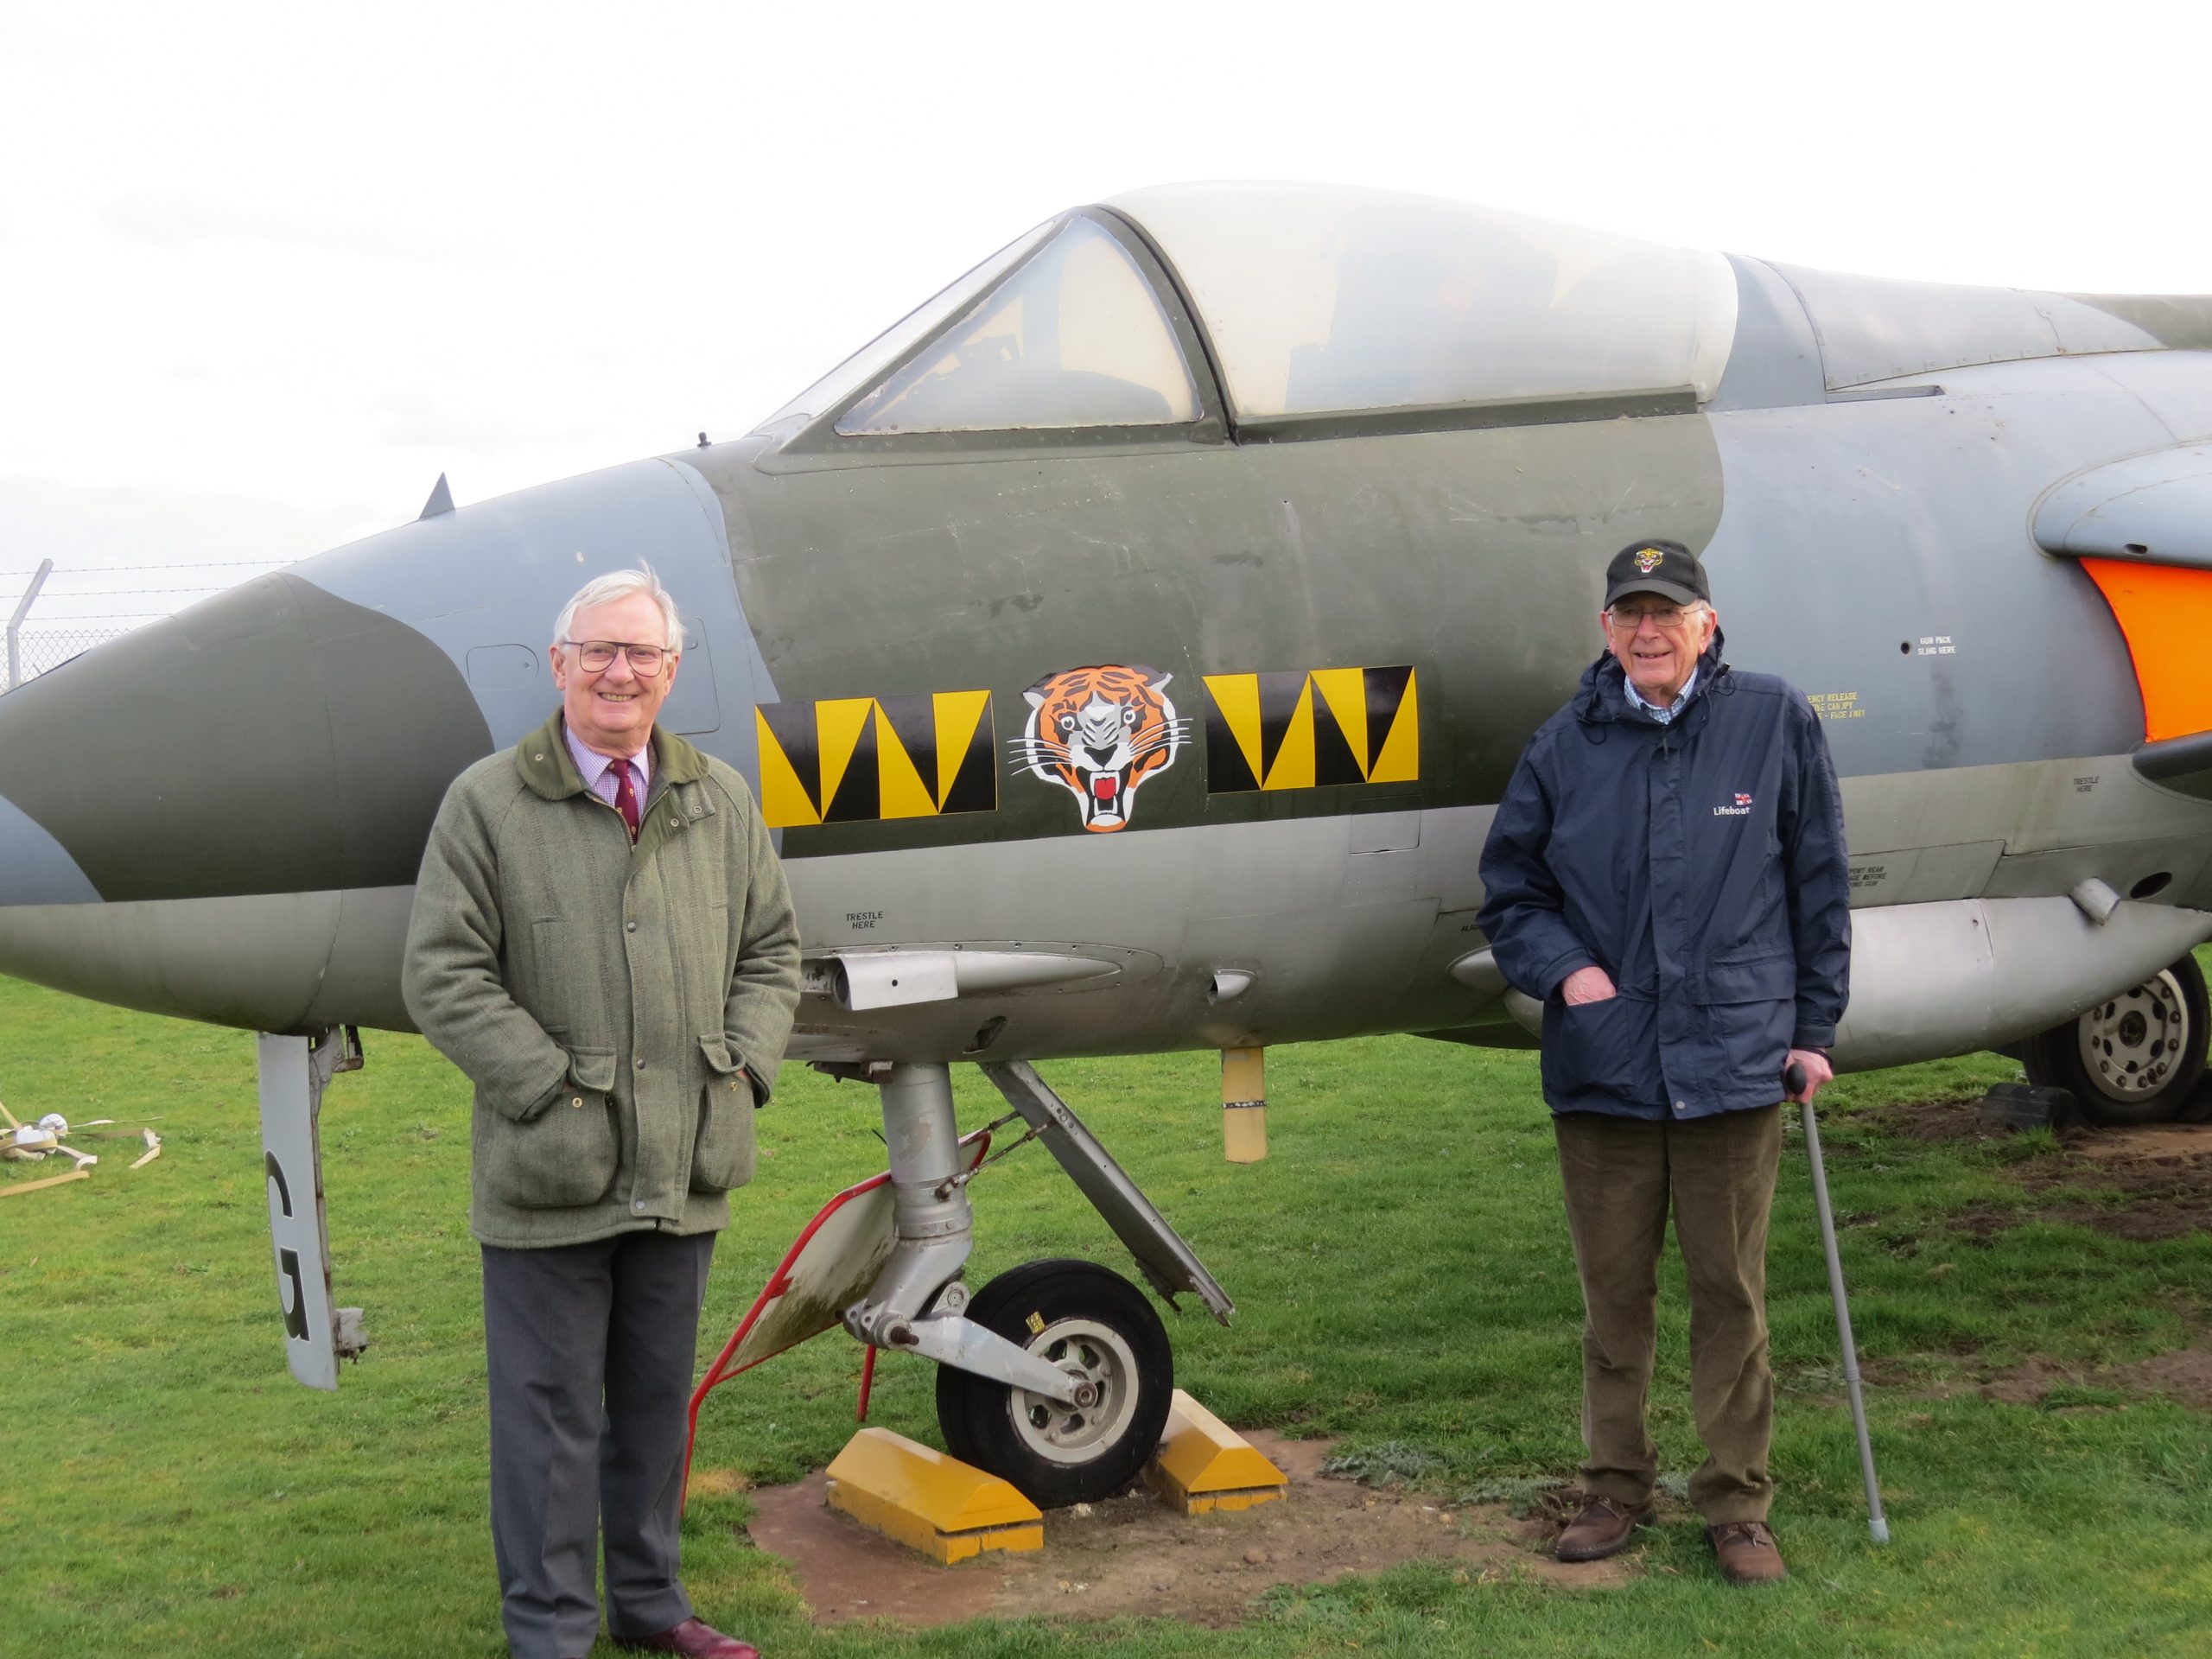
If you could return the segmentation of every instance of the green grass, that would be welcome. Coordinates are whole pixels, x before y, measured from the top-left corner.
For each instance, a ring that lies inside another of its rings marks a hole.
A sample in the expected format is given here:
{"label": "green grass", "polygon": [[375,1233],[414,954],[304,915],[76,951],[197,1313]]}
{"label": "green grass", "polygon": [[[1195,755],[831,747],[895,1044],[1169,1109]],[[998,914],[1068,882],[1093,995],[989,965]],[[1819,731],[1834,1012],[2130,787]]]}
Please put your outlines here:
{"label": "green grass", "polygon": [[[466,1089],[419,1040],[368,1033],[368,1069],[334,1083],[322,1123],[338,1300],[365,1306],[375,1346],[334,1397],[301,1390],[283,1373],[267,1233],[249,1036],[123,1013],[0,980],[0,1095],[16,1112],[155,1123],[165,1154],[133,1174],[126,1141],[83,1142],[106,1157],[92,1180],[0,1202],[0,1517],[9,1585],[0,1653],[57,1659],[113,1653],[360,1656],[501,1654],[486,1513],[483,1376],[475,1250],[466,1233]],[[1881,1127],[1888,1103],[1972,1096],[2016,1068],[1990,1055],[1843,1081],[1824,1101],[1823,1129],[1862,1349],[1883,1382],[1870,1402],[1896,1543],[1871,1548],[1802,1149],[1791,1132],[1770,1255],[1779,1529],[1794,1577],[1756,1596],[1719,1585],[1694,1522],[1676,1507],[1623,1590],[1560,1590],[1528,1575],[1468,1584],[1439,1564],[1266,1597],[1241,1630],[1209,1633],[1160,1620],[1076,1625],[985,1622],[915,1635],[874,1625],[813,1630],[785,1569],[744,1539],[745,1497],[695,1497],[686,1529],[687,1580],[707,1616],[787,1656],[1571,1654],[2187,1654],[2212,1646],[2212,1422],[2177,1403],[2107,1387],[2097,1369],[2202,1341],[2212,1305],[2212,1238],[2136,1243],[2043,1219],[2007,1170],[2037,1141],[1909,1143]],[[1217,1062],[1203,1055],[1052,1065],[1045,1071],[1199,1251],[1240,1305],[1229,1331],[1192,1310],[1172,1323],[1180,1381],[1230,1421],[1340,1438],[1338,1454],[1380,1478],[1522,1503],[1574,1468],[1580,1311],[1532,1058],[1397,1039],[1282,1049],[1270,1054],[1270,1159],[1240,1167],[1221,1159]],[[796,1230],[831,1191],[882,1166],[874,1092],[789,1068],[762,1127],[769,1154],[717,1255],[704,1343],[726,1335]],[[773,1483],[822,1465],[849,1436],[859,1351],[833,1334],[730,1385],[703,1412],[699,1463]],[[975,1282],[1040,1253],[1127,1258],[1039,1149],[982,1177]],[[1654,1427],[1669,1471],[1693,1468],[1680,1269],[1667,1278]],[[932,1379],[919,1362],[885,1360],[874,1420],[933,1442]],[[1964,1385],[2037,1356],[2088,1378],[2031,1406],[1993,1403]],[[993,1114],[997,1100],[972,1071],[960,1083],[964,1124]],[[2018,1221],[1986,1234],[1949,1224],[1967,1210]]]}

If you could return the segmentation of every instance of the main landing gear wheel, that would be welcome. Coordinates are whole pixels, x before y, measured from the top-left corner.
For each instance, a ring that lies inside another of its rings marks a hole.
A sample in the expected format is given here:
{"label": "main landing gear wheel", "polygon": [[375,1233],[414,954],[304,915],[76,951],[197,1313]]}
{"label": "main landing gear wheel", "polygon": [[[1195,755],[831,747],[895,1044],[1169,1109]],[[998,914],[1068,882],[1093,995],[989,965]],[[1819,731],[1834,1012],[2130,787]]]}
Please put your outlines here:
{"label": "main landing gear wheel", "polygon": [[2098,1004],[2077,1019],[2030,1038],[2024,1052],[2030,1082],[2070,1090],[2090,1122],[2108,1126],[2139,1125],[2171,1120],[2183,1111],[2206,1067],[2208,1040],[2212,1035],[2204,976],[2193,957],[2185,957],[2140,985]]}
{"label": "main landing gear wheel", "polygon": [[1161,1320],[1144,1294],[1123,1277],[1088,1261],[1060,1259],[1028,1262],[993,1280],[973,1299],[967,1317],[1089,1383],[1096,1397],[1084,1406],[1069,1406],[948,1366],[939,1366],[937,1384],[938,1418],[949,1450],[955,1457],[1007,1479],[1043,1510],[1104,1499],[1127,1486],[1157,1448],[1169,1408],[1173,1382],[1172,1352]]}

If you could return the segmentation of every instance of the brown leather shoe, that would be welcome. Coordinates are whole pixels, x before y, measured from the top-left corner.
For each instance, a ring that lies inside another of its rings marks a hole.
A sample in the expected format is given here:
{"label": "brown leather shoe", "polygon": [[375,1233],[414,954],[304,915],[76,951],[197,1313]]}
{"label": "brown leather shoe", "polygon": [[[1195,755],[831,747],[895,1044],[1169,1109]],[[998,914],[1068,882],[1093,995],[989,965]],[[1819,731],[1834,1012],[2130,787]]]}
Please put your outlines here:
{"label": "brown leather shoe", "polygon": [[1707,1535],[1714,1550],[1722,1576],[1732,1584],[1748,1585],[1777,1582],[1786,1577],[1786,1569],[1771,1529],[1764,1522],[1742,1522],[1708,1526]]}
{"label": "brown leather shoe", "polygon": [[1636,1509],[1602,1497],[1590,1497],[1562,1531],[1555,1545],[1555,1557],[1562,1562],[1587,1562],[1605,1559],[1620,1552],[1629,1545],[1634,1528],[1649,1523],[1652,1513],[1649,1504]]}
{"label": "brown leather shoe", "polygon": [[618,1639],[617,1645],[628,1649],[677,1654],[690,1659],[760,1659],[757,1649],[753,1644],[725,1635],[694,1617],[656,1635],[637,1638]]}

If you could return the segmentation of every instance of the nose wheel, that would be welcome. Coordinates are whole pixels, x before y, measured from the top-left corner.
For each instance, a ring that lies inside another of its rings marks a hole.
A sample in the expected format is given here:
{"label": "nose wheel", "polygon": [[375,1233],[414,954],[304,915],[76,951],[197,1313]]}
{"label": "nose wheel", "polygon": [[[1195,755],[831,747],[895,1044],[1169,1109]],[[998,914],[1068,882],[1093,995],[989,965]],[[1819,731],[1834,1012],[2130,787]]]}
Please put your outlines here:
{"label": "nose wheel", "polygon": [[1173,1382],[1172,1351],[1163,1325],[1147,1297],[1126,1279],[1096,1264],[1077,1260],[1047,1260],[1024,1264],[992,1281],[972,1300],[967,1316],[1077,1380],[1075,1402],[1064,1403],[945,1365],[938,1370],[937,1401],[940,1427],[952,1455],[1007,1480],[1041,1508],[1049,1509],[1111,1497],[1135,1478],[1158,1445],[1169,1408]]}

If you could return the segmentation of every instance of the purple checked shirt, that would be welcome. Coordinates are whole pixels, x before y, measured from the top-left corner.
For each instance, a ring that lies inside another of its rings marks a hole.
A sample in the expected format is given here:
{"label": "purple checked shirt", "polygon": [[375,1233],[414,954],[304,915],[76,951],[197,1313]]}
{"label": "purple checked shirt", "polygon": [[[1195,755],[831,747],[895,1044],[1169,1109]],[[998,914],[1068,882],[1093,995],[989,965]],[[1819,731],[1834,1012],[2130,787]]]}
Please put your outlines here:
{"label": "purple checked shirt", "polygon": [[[569,753],[588,790],[612,806],[614,803],[619,785],[613,760],[591,750],[578,739],[563,721],[563,731]],[[651,768],[651,741],[627,762],[636,770],[638,798],[641,805],[649,797]]]}

